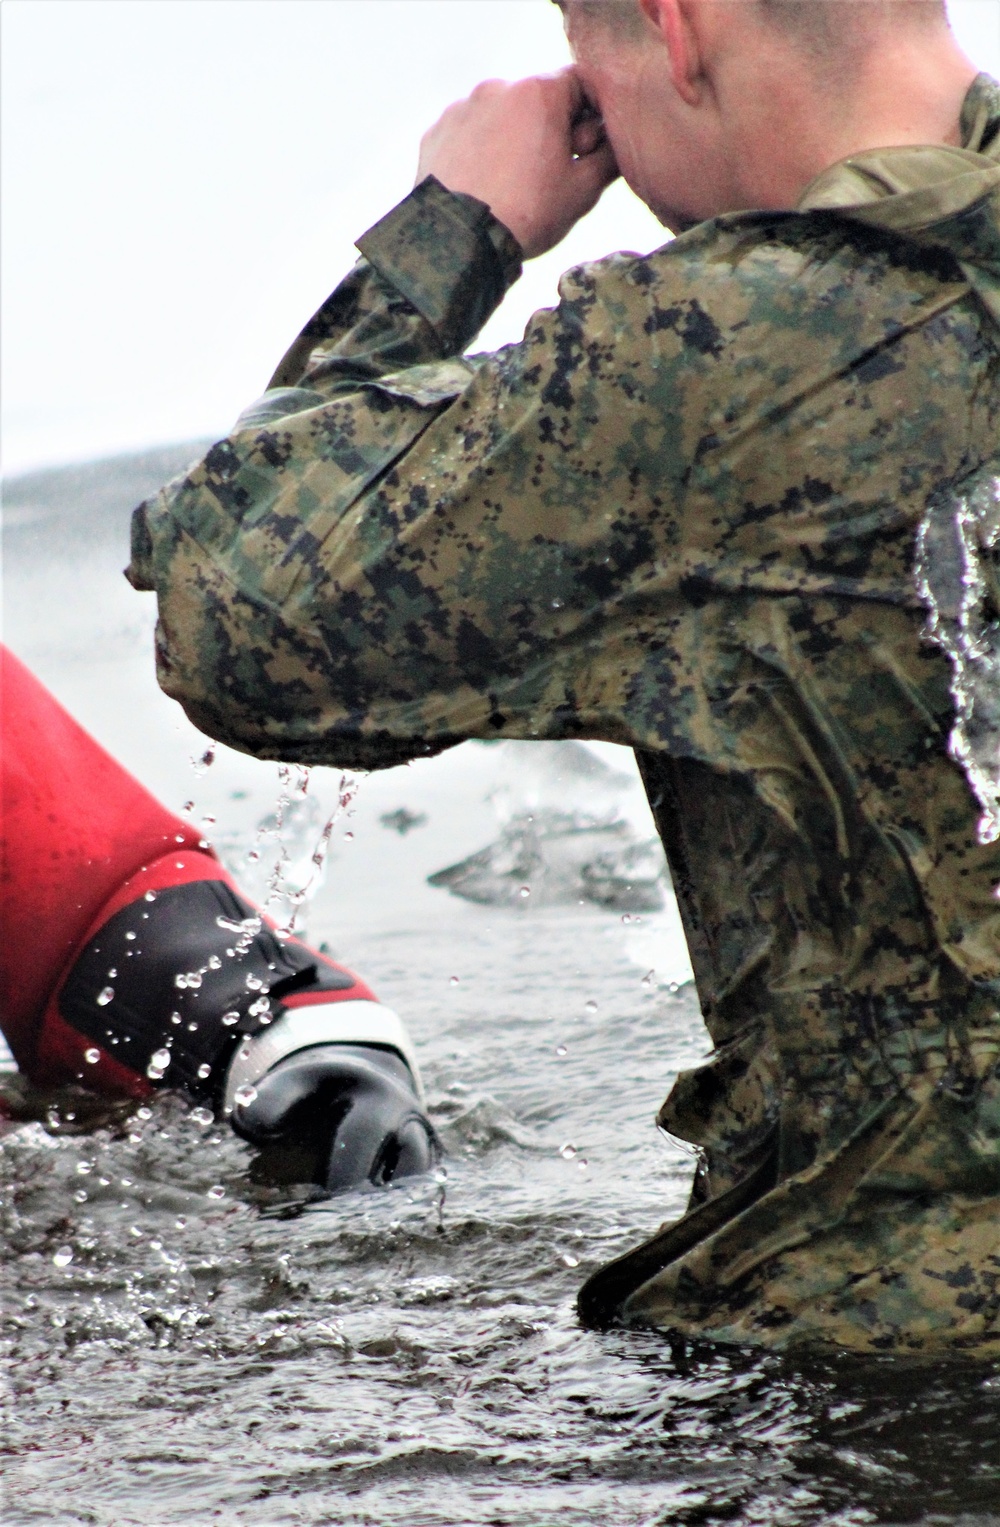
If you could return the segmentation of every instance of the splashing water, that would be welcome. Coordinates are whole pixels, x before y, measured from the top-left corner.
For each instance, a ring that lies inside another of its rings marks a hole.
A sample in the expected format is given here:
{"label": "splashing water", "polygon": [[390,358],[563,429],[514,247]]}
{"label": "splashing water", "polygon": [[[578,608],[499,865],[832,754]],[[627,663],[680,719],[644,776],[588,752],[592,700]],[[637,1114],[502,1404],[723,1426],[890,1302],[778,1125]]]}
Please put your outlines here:
{"label": "splashing water", "polygon": [[961,766],[982,812],[978,830],[981,843],[990,843],[1000,838],[1000,475],[996,461],[932,501],[918,531],[915,571],[918,592],[928,611],[927,633],[949,658],[952,670],[951,691],[955,706],[955,720],[949,740],[949,752]]}
{"label": "splashing water", "polygon": [[152,1055],[146,1070],[147,1076],[154,1080],[160,1080],[170,1065],[171,1061],[171,1055],[169,1049],[161,1048]]}
{"label": "splashing water", "polygon": [[[349,812],[359,785],[353,774],[340,776],[335,807],[325,814],[316,797],[310,793],[312,778],[310,769],[292,765],[278,765],[279,792],[274,810],[259,821],[249,850],[234,844],[225,856],[227,865],[247,895],[255,899],[276,927],[280,937],[305,936],[303,924],[306,909],[324,883],[328,857],[335,828],[344,814]],[[251,929],[247,923],[235,949],[237,956],[245,952],[260,926],[259,922]],[[220,926],[238,928],[220,920]]]}
{"label": "splashing water", "polygon": [[217,745],[213,740],[202,753],[191,755],[190,762],[192,769],[196,776],[203,776],[215,761]]}

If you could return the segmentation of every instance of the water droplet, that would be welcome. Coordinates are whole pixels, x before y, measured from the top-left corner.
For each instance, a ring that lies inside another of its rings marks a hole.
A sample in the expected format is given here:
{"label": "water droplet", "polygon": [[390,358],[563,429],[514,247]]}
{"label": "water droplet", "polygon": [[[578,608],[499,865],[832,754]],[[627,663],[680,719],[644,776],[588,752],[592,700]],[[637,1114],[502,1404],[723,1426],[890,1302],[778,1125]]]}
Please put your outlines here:
{"label": "water droplet", "polygon": [[588,1000],[585,1004],[585,1011],[590,1014],[596,1013],[598,1010],[598,1005],[596,1001],[592,1000]]}
{"label": "water droplet", "polygon": [[233,1026],[239,1021],[240,1015],[238,1011],[229,1011],[222,1015],[221,1023],[225,1026]]}
{"label": "water droplet", "polygon": [[574,1159],[578,1153],[578,1149],[572,1144],[568,1142],[560,1147],[559,1152],[560,1156],[566,1160]]}
{"label": "water droplet", "polygon": [[679,983],[672,981],[669,984],[668,989],[671,995],[676,995],[680,989]]}
{"label": "water droplet", "polygon": [[556,598],[551,601],[551,609],[558,610],[564,607],[564,600]]}
{"label": "water droplet", "polygon": [[150,1108],[143,1106],[136,1111],[136,1117],[141,1120],[146,1121],[152,1118],[152,1111]]}
{"label": "water droplet", "polygon": [[[207,1127],[214,1123],[214,1115],[211,1110],[204,1106],[200,1106],[192,1109],[189,1116],[192,1122],[201,1127]],[[211,1067],[205,1067],[207,1073]]]}
{"label": "water droplet", "polygon": [[242,1107],[246,1107],[256,1100],[258,1094],[256,1087],[249,1083],[245,1083],[237,1089],[234,1095],[234,1102]]}
{"label": "water droplet", "polygon": [[581,1158],[577,1163],[578,1169],[583,1171],[587,1170],[589,1163],[585,1158]]}
{"label": "water droplet", "polygon": [[449,981],[449,985],[453,987],[457,986],[459,983],[459,977],[453,975]]}
{"label": "water droplet", "polygon": [[93,1169],[93,1163],[82,1161],[77,1164],[76,1169],[76,1175],[89,1175]]}
{"label": "water droplet", "polygon": [[216,822],[216,815],[209,813],[205,813],[202,818],[203,824],[214,825]]}
{"label": "water droplet", "polygon": [[157,894],[154,890],[149,890],[145,893],[144,900],[148,903],[154,902],[157,898]]}
{"label": "water droplet", "polygon": [[529,898],[531,894],[530,886],[523,886],[519,888],[518,894],[519,898],[523,900]]}
{"label": "water droplet", "polygon": [[88,1048],[85,1052],[84,1058],[88,1064],[95,1064],[99,1062],[100,1058],[100,1051],[96,1048]]}
{"label": "water droplet", "polygon": [[221,968],[222,961],[218,955],[213,954],[209,957],[208,964],[208,968],[212,970],[217,970]]}
{"label": "water droplet", "polygon": [[260,991],[263,987],[263,983],[261,979],[252,974],[248,974],[245,981],[246,989],[253,991]]}
{"label": "water droplet", "polygon": [[208,1078],[211,1073],[211,1065],[207,1063],[204,1063],[199,1066],[197,1073],[198,1078],[203,1080]]}
{"label": "water droplet", "polygon": [[133,931],[130,930],[126,932],[125,937],[127,941],[134,941],[138,935]]}
{"label": "water droplet", "polygon": [[180,1012],[174,1011],[170,1016],[170,1023],[178,1027],[182,1022],[182,1018]]}
{"label": "water droplet", "polygon": [[113,986],[105,986],[97,996],[96,1001],[98,1006],[107,1006],[113,999],[115,994]]}
{"label": "water droplet", "polygon": [[354,837],[353,831],[349,830],[344,832],[343,837],[345,841],[353,841]]}
{"label": "water droplet", "polygon": [[135,1239],[141,1239],[143,1236],[143,1232],[140,1227],[133,1225],[129,1229],[129,1235]]}
{"label": "water droplet", "polygon": [[626,913],[621,916],[621,922],[626,925],[632,923],[632,918],[631,914]]}
{"label": "water droplet", "polygon": [[64,1245],[58,1248],[54,1254],[52,1260],[54,1265],[59,1268],[67,1267],[72,1261],[74,1254],[72,1246]]}
{"label": "water droplet", "polygon": [[111,967],[107,972],[109,979],[113,979],[117,976],[118,972],[116,967]]}
{"label": "water droplet", "polygon": [[565,1056],[568,1052],[566,1045],[558,1045],[555,1050],[555,1054],[560,1057]]}
{"label": "water droplet", "polygon": [[207,1195],[210,1199],[219,1200],[225,1196],[225,1188],[218,1184],[213,1186],[208,1190]]}
{"label": "water droplet", "polygon": [[576,1268],[579,1264],[579,1259],[569,1253],[563,1253],[561,1259],[565,1266],[569,1268]]}
{"label": "water droplet", "polygon": [[74,1201],[78,1203],[83,1203],[87,1201],[88,1195],[85,1189],[79,1188],[73,1195]]}
{"label": "water droplet", "polygon": [[185,1216],[179,1216],[174,1220],[175,1228],[182,1230],[186,1228],[187,1220]]}
{"label": "water droplet", "polygon": [[185,834],[176,834],[175,837],[175,843],[183,844],[185,840]]}
{"label": "water droplet", "polygon": [[161,1079],[171,1062],[171,1055],[169,1049],[161,1048],[152,1055],[146,1070],[147,1076],[154,1080]]}

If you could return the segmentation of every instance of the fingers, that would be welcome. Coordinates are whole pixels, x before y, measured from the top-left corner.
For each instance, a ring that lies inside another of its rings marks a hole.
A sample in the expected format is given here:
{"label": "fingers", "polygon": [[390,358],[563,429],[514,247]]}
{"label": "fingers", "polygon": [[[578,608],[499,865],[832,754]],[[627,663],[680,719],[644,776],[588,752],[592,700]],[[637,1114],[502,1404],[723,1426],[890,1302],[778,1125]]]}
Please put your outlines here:
{"label": "fingers", "polygon": [[469,194],[486,203],[516,237],[528,259],[557,244],[578,218],[591,208],[617,171],[600,118],[574,67],[510,84],[490,80],[476,87],[469,98],[450,107],[422,140],[419,176],[433,174],[448,189]]}
{"label": "fingers", "polygon": [[592,152],[577,157],[573,162],[570,172],[577,218],[581,217],[595,205],[604,191],[620,174],[610,142],[604,141],[597,145]]}
{"label": "fingers", "polygon": [[590,111],[573,122],[571,130],[571,146],[574,157],[585,157],[593,153],[606,139],[603,121],[596,112]]}

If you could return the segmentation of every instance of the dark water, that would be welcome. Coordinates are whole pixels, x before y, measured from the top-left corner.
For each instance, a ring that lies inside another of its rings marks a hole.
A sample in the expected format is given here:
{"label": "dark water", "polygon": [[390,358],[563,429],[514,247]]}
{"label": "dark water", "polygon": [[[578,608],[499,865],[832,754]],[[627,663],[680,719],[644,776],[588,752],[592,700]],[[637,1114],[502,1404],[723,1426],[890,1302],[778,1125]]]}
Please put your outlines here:
{"label": "dark water", "polygon": [[[0,1083],[12,1104],[36,1114],[0,1134],[3,1241],[2,1321],[9,1406],[3,1436],[4,1524],[406,1524],[415,1527],[677,1524],[860,1525],[865,1523],[1000,1524],[1000,1371],[853,1360],[810,1362],[676,1345],[649,1333],[581,1331],[572,1302],[585,1274],[683,1208],[691,1165],[651,1122],[676,1070],[703,1055],[706,1040],[690,986],[670,915],[629,921],[591,907],[519,910],[468,905],[426,885],[426,876],[485,846],[503,816],[556,798],[560,806],[585,807],[580,781],[546,780],[542,755],[466,749],[364,782],[332,848],[329,881],[312,906],[309,931],[356,967],[411,1028],[449,1158],[440,1177],[308,1206],[303,1212],[249,1178],[249,1151],[224,1129],[198,1125],[179,1098],[164,1094],[127,1118],[83,1098],[25,1099],[16,1078]],[[187,763],[200,742],[151,681],[150,609],[121,582],[123,512],[138,494],[126,465],[112,464],[78,486],[101,497],[90,538],[66,536],[65,480],[20,485],[23,527],[7,541],[7,638],[59,696],[175,809],[190,795],[237,849],[274,802],[274,771],[228,754],[197,779]],[[427,821],[404,836],[378,824],[399,809]],[[338,777],[317,770],[313,790],[336,795]]]}
{"label": "dark water", "polygon": [[[425,1060],[429,1093],[450,1154],[438,1178],[313,1206],[297,1216],[247,1179],[248,1151],[224,1132],[194,1125],[180,1099],[161,1095],[147,1116],[73,1134],[83,1121],[20,1124],[0,1144],[7,1251],[3,1308],[13,1406],[7,1433],[6,1522],[125,1523],[621,1524],[1000,1523],[1000,1372],[851,1361],[810,1364],[708,1349],[680,1350],[654,1334],[582,1332],[573,1315],[574,1292],[587,1271],[682,1206],[688,1167],[654,1132],[650,1117],[676,1063],[702,1044],[692,993],[645,989],[594,915],[496,917],[458,906],[419,939],[370,938],[363,963],[384,998],[406,1013]],[[441,1000],[440,960],[458,940],[479,974]]]}

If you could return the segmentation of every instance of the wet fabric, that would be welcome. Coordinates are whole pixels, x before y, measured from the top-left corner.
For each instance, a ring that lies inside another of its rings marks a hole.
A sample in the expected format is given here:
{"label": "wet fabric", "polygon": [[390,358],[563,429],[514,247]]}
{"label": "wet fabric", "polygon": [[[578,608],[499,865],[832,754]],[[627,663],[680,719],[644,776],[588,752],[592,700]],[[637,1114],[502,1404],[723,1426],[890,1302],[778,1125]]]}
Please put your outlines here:
{"label": "wet fabric", "polygon": [[516,247],[479,204],[427,181],[358,243],[364,257],[291,348],[266,395],[198,465],[135,513],[131,580],[159,595],[159,680],[207,733],[256,755],[365,768],[385,766],[474,737],[601,738],[634,746],[673,872],[714,1057],[676,1082],[659,1122],[701,1152],[690,1215],[587,1284],[580,1308],[595,1323],[622,1316],[684,1331],[773,1345],[826,1342],[866,1349],[1000,1351],[1000,842],[980,833],[981,804],[954,749],[955,705],[948,651],[931,639],[915,547],[930,504],[953,501],[1000,475],[1000,89],[981,75],[965,101],[963,149],[896,149],[846,162],[812,184],[798,212],[732,214],[698,226],[649,256],[619,255],[566,273],[558,308],[534,315],[521,343],[471,360],[459,354],[518,269]]}

